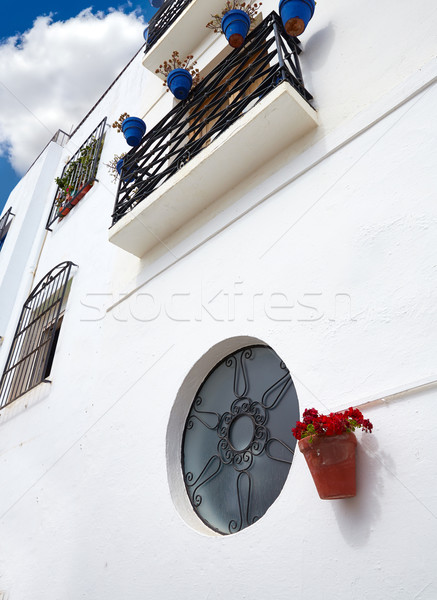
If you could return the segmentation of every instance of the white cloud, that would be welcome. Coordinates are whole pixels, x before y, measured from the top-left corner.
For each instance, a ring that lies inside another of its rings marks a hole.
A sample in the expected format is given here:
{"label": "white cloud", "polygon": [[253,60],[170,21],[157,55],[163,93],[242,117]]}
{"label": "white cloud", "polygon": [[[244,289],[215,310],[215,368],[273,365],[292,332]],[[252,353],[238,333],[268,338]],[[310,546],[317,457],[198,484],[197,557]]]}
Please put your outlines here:
{"label": "white cloud", "polygon": [[143,19],[135,13],[125,14],[119,11],[112,11],[108,14],[98,13],[94,15],[89,7],[76,17],[65,21],[55,22],[49,17],[38,17],[30,30],[18,37],[9,38],[0,45],[0,154],[7,155],[14,169],[20,174],[24,173],[50,138],[59,128],[69,132],[73,125],[77,125],[142,44]]}

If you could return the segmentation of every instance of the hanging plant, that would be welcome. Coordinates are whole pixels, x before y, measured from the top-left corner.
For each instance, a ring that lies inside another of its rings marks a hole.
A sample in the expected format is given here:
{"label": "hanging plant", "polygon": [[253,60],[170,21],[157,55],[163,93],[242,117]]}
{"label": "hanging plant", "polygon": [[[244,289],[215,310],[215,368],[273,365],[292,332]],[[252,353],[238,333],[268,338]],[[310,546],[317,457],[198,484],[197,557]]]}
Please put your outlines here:
{"label": "hanging plant", "polygon": [[144,135],[146,131],[146,126],[145,122],[141,119],[137,117],[128,117],[123,121],[122,126],[122,131],[128,145],[133,146],[138,146],[141,142],[141,140]]}
{"label": "hanging plant", "polygon": [[225,5],[220,14],[211,15],[213,19],[205,26],[215,33],[223,32],[231,47],[237,48],[242,46],[251,26],[253,26],[260,7],[263,3],[250,0],[247,2],[241,2],[237,0],[227,0]]}
{"label": "hanging plant", "polygon": [[[143,120],[137,117],[131,117],[127,112],[121,114],[119,118],[112,124],[112,128],[116,129],[118,132],[123,134],[127,142],[131,146],[138,146],[146,131],[146,126]],[[111,160],[107,167],[113,162]]]}
{"label": "hanging plant", "polygon": [[360,410],[351,407],[344,412],[332,413],[328,415],[320,415],[316,409],[306,409],[303,414],[303,422],[298,421],[292,431],[293,435],[299,442],[299,449],[303,453],[321,499],[337,499],[354,497],[356,493],[356,451],[357,441],[354,432],[357,428],[362,428],[364,432],[372,433],[373,425],[369,420],[364,418]]}
{"label": "hanging plant", "polygon": [[165,79],[164,83],[177,99],[183,100],[187,98],[192,86],[197,85],[201,79],[199,71],[196,67],[197,61],[193,60],[193,55],[189,55],[183,60],[181,60],[178,51],[173,51],[171,58],[159,66],[155,73],[164,75]]}

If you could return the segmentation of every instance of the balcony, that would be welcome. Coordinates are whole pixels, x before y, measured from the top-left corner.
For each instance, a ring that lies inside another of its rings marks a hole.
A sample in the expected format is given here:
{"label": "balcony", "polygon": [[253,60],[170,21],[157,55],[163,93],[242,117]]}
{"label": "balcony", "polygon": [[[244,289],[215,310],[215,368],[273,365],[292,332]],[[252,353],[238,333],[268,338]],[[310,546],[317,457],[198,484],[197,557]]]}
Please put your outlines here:
{"label": "balcony", "polygon": [[167,0],[151,20],[149,27],[143,64],[145,68],[154,73],[157,67],[171,56],[173,50],[177,49],[182,57],[194,52],[211,33],[206,27],[211,18],[211,14],[219,13],[225,4],[225,0]]}
{"label": "balcony", "polygon": [[155,14],[152,18],[149,24],[148,33],[146,44],[145,53],[149,52],[159,39],[164,35],[177,19],[188,5],[193,1],[191,0],[166,0],[160,9]]}
{"label": "balcony", "polygon": [[249,35],[244,46],[234,51],[208,74],[192,91],[187,100],[179,103],[144,137],[140,145],[126,155],[117,194],[109,240],[137,257],[141,257],[161,240],[162,242],[207,206],[225,194],[275,156],[316,127],[317,123],[316,113],[309,103],[312,97],[305,88],[298,59],[299,43],[285,33],[280,19],[274,11]]}
{"label": "balcony", "polygon": [[68,215],[71,211],[93,186],[95,180],[104,139],[106,122],[106,117],[81,146],[71,159],[65,166],[60,177],[56,178],[58,185],[50,214],[45,228],[51,231],[51,227],[57,220],[61,220]]}

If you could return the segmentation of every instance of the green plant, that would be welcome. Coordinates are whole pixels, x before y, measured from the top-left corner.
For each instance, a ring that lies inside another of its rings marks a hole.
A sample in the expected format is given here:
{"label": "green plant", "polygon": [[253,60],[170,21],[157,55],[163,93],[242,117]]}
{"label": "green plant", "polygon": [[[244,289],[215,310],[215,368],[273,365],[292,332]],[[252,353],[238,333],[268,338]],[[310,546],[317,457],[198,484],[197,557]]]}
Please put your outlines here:
{"label": "green plant", "polygon": [[193,82],[193,86],[197,85],[201,79],[199,70],[195,66],[197,63],[197,61],[193,60],[193,55],[189,55],[183,60],[181,60],[178,51],[173,51],[171,58],[167,61],[160,65],[158,69],[155,70],[155,73],[159,73],[165,76],[164,86],[167,85],[167,78],[170,72],[175,69],[179,68],[187,70],[191,74]]}
{"label": "green plant", "polygon": [[221,22],[224,15],[231,10],[237,9],[245,12],[249,17],[251,22],[251,26],[253,25],[262,2],[254,2],[254,0],[250,0],[247,2],[242,2],[238,0],[227,0],[225,5],[220,14],[211,15],[212,19],[211,21],[207,23],[206,27],[214,31],[214,33],[221,33]]}
{"label": "green plant", "polygon": [[67,188],[68,181],[67,174],[65,174],[61,177],[56,177],[55,180],[56,183],[61,190],[65,190],[66,186]]}
{"label": "green plant", "polygon": [[58,195],[60,195],[62,202],[66,197],[68,195],[74,195],[75,191],[73,183],[74,183],[74,174],[78,166],[77,161],[73,161],[69,163],[68,162],[68,166],[61,177],[56,177],[55,180],[59,188]]}
{"label": "green plant", "polygon": [[100,157],[103,141],[100,146],[97,156],[96,151],[99,140],[92,136],[90,141],[83,147],[79,151],[78,155],[75,159],[68,162],[61,176],[54,179],[58,187],[61,195],[61,199],[64,200],[68,194],[74,196],[77,191],[90,179],[91,167],[94,161],[98,164]]}
{"label": "green plant", "polygon": [[[96,152],[97,145],[99,141],[94,137],[92,137],[89,143],[84,147],[80,149],[80,154],[79,158],[75,162],[80,166],[81,166],[83,171],[87,172],[94,159]],[[97,162],[100,157],[97,157]]]}

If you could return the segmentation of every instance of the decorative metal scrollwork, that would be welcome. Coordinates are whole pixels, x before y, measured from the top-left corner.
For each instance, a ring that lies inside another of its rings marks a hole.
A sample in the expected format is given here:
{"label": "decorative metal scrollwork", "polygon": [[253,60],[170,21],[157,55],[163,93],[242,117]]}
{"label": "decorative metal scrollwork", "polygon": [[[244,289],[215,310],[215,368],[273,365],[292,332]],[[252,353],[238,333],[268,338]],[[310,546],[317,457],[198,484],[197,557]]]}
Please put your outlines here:
{"label": "decorative metal scrollwork", "polygon": [[192,506],[202,520],[211,528],[223,534],[235,533],[257,521],[265,512],[279,494],[287,476],[293,458],[295,441],[291,433],[291,426],[298,416],[298,401],[289,371],[272,349],[264,346],[252,346],[238,351],[222,360],[208,376],[197,393],[186,422],[183,443],[183,468],[185,484]]}

